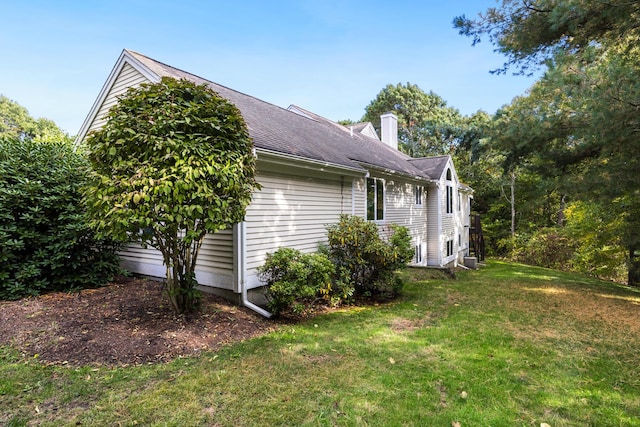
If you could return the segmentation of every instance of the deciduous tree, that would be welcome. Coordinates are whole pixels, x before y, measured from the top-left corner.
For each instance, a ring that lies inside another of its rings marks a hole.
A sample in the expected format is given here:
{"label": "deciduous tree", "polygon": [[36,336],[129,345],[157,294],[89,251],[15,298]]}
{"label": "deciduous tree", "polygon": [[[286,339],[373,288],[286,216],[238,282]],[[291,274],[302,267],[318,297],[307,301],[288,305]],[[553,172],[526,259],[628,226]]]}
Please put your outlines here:
{"label": "deciduous tree", "polygon": [[87,151],[93,171],[93,181],[86,194],[96,229],[102,234],[122,240],[139,240],[161,251],[166,269],[167,290],[174,312],[181,313],[194,309],[197,302],[195,270],[197,258],[205,235],[229,228],[243,219],[253,191],[258,185],[255,179],[255,160],[252,141],[239,109],[205,85],[197,85],[189,81],[163,78],[161,82],[130,89],[109,112],[105,126],[87,138]]}
{"label": "deciduous tree", "polygon": [[43,118],[36,119],[31,116],[26,108],[4,96],[0,94],[0,137],[22,140],[27,139],[32,139],[39,142],[71,142],[71,138],[56,125],[53,121]]}
{"label": "deciduous tree", "polygon": [[456,109],[447,106],[446,101],[433,92],[426,93],[416,85],[409,83],[405,85],[399,83],[395,86],[390,84],[383,88],[376,97],[366,108],[362,121],[370,121],[379,132],[380,128],[380,116],[387,112],[394,112],[398,117],[398,133],[400,149],[413,157],[444,154],[451,154],[454,147],[458,142],[458,135],[456,131],[459,127],[462,117]]}

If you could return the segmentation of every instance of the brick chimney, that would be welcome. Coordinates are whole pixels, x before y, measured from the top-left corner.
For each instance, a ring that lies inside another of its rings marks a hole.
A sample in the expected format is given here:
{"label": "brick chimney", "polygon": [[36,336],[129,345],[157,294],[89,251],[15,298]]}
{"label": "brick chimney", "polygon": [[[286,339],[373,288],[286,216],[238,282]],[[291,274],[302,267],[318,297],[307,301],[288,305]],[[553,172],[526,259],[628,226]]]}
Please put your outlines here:
{"label": "brick chimney", "polygon": [[393,112],[389,112],[381,115],[381,141],[384,143],[397,150],[398,148],[397,116]]}

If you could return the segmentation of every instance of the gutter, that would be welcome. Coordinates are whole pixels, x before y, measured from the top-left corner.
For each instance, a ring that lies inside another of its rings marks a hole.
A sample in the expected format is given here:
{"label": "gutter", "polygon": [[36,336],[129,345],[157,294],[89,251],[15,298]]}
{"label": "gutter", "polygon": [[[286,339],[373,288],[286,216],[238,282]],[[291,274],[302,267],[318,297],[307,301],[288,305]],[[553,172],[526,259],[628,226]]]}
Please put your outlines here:
{"label": "gutter", "polygon": [[281,152],[274,151],[258,147],[256,147],[257,160],[263,161],[275,164],[293,166],[324,171],[329,171],[351,176],[362,176],[366,171],[366,169],[323,161]]}
{"label": "gutter", "polygon": [[250,309],[267,318],[271,318],[273,314],[248,300],[246,277],[246,223],[243,221],[237,224],[237,230],[238,236],[237,243],[239,247],[238,271],[239,285],[241,292],[241,305]]}
{"label": "gutter", "polygon": [[433,179],[415,175],[411,175],[403,172],[387,168],[374,165],[354,159],[354,161],[361,165],[367,170],[367,178],[369,175],[369,171],[374,170],[388,175],[395,176],[400,176],[413,181],[423,183],[437,184],[439,181]]}

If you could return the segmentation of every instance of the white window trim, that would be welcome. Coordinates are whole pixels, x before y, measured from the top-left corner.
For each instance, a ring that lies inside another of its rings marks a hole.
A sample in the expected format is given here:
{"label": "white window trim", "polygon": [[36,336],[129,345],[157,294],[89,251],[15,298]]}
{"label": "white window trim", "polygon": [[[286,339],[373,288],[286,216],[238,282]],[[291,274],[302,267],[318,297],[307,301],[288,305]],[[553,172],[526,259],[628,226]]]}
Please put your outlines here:
{"label": "white window trim", "polygon": [[453,186],[449,184],[445,184],[445,213],[450,216],[453,215],[454,211],[454,201]]}
{"label": "white window trim", "polygon": [[[365,217],[367,221],[373,221],[376,223],[384,223],[387,216],[386,207],[386,180],[382,178],[372,177],[368,177],[365,181]],[[374,215],[377,218],[368,218],[368,209],[369,203],[368,194],[368,180],[370,179],[377,183],[374,187],[374,198],[375,202],[374,209]],[[378,219],[377,216],[378,208],[377,210],[378,190],[377,181],[382,182],[382,219]]]}
{"label": "white window trim", "polygon": [[[446,248],[445,255],[446,253],[446,258],[449,258],[455,255],[455,246],[453,238],[451,239],[446,240]],[[449,253],[449,249],[451,249],[451,253]]]}

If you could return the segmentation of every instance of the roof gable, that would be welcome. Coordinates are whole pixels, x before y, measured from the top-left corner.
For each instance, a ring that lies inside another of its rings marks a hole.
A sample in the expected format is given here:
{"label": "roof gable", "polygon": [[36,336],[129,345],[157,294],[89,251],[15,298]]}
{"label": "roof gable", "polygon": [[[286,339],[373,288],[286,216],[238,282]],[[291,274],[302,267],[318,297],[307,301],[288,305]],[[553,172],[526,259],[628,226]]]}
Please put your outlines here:
{"label": "roof gable", "polygon": [[446,155],[440,156],[418,158],[412,158],[408,160],[413,166],[419,169],[429,178],[433,180],[441,180],[451,159],[450,155]]}
{"label": "roof gable", "polygon": [[141,64],[130,51],[124,49],[111,71],[98,96],[94,102],[76,137],[76,142],[82,141],[87,135],[95,121],[100,119],[99,114],[103,105],[107,99],[112,93],[113,88],[122,72],[128,65],[132,67],[138,72],[148,81],[155,82],[160,80],[159,76]]}
{"label": "roof gable", "polygon": [[363,122],[348,126],[351,129],[353,129],[353,132],[357,132],[366,136],[376,139],[380,140],[380,139],[372,123],[370,122]]}

